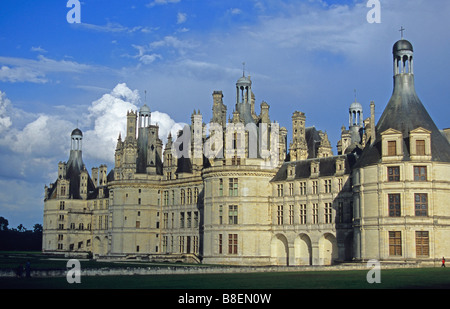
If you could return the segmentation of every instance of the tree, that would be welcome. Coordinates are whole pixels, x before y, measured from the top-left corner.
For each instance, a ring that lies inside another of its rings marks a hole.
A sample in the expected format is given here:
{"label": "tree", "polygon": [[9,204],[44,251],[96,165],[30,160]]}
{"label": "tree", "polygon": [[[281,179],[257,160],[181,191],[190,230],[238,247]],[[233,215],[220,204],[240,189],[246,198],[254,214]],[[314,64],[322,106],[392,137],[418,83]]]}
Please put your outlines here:
{"label": "tree", "polygon": [[41,224],[35,224],[33,227],[33,232],[36,233],[41,233],[43,232],[43,228]]}
{"label": "tree", "polygon": [[0,217],[0,231],[6,231],[8,230],[8,226],[9,224],[8,220],[3,217]]}
{"label": "tree", "polygon": [[18,231],[21,232],[25,232],[26,230],[25,225],[24,227],[21,223],[17,228]]}

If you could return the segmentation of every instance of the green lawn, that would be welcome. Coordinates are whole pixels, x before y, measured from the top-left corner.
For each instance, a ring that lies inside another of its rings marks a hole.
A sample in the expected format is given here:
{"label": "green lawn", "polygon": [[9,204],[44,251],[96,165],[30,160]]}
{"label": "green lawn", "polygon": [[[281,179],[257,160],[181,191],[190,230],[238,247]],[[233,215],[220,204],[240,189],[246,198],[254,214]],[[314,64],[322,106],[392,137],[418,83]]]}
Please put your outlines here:
{"label": "green lawn", "polygon": [[381,289],[446,289],[450,288],[450,270],[437,268],[424,268],[420,269],[409,269],[381,270],[381,283],[368,284],[366,280],[367,271],[336,271],[272,272],[239,274],[206,274],[184,275],[141,275],[119,276],[87,276],[81,277],[81,284],[68,284],[65,278],[0,278],[0,289],[11,288],[15,289],[24,288],[28,289],[32,288],[69,289],[79,288],[86,289],[221,289]]}
{"label": "green lawn", "polygon": [[[272,272],[224,274],[160,275],[99,276],[82,276],[80,284],[69,284],[65,277],[61,278],[0,278],[0,289],[135,289],[446,289],[450,288],[450,270],[446,268],[434,267],[436,268],[381,269],[381,283],[369,284],[366,279],[368,270],[312,271]],[[33,269],[65,269],[67,260],[53,260],[38,253],[10,253],[0,252],[0,268],[14,268],[20,263],[30,260]],[[117,267],[131,266],[136,267],[136,263],[123,264],[94,262],[96,261],[81,261],[82,268]],[[161,268],[161,264],[145,263],[145,268],[154,265]]]}

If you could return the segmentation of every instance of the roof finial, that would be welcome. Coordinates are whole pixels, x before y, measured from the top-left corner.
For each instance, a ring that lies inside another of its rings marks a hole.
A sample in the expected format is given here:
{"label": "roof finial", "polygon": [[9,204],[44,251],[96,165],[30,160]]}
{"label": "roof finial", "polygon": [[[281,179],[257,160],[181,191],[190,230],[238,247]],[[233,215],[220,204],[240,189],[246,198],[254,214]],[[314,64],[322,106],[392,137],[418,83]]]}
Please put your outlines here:
{"label": "roof finial", "polygon": [[357,97],[356,92],[357,92],[355,88],[354,91],[355,102],[357,102]]}
{"label": "roof finial", "polygon": [[402,28],[404,27],[402,25],[400,30],[399,30],[401,33],[401,39],[403,39],[403,32],[407,29]]}
{"label": "roof finial", "polygon": [[146,103],[146,95],[147,91],[145,90],[144,89],[145,97],[145,105]]}
{"label": "roof finial", "polygon": [[245,77],[245,62],[242,63],[243,67],[243,77]]}

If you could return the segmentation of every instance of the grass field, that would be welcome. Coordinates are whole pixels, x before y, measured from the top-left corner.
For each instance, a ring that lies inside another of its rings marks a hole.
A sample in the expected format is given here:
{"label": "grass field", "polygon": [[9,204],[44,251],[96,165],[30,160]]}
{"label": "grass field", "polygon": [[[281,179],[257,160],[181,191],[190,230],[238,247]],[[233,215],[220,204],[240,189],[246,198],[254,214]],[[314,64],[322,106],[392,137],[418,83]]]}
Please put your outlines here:
{"label": "grass field", "polygon": [[157,275],[151,276],[143,275],[121,276],[82,276],[80,284],[69,284],[65,278],[0,278],[0,289],[18,289],[22,288],[29,289],[35,288],[44,289],[155,289],[446,289],[450,288],[450,273],[449,269],[431,268],[423,268],[421,269],[397,269],[381,270],[381,283],[375,283],[369,284],[366,279],[366,271],[341,271],[273,272],[238,274],[206,274],[184,275]]}
{"label": "grass field", "polygon": [[[381,283],[369,284],[366,279],[367,271],[363,270],[303,271],[221,274],[154,275],[102,276],[82,276],[80,284],[69,284],[65,277],[61,278],[0,278],[0,289],[450,289],[450,270],[446,268],[427,268],[381,269]],[[38,254],[22,253],[0,253],[0,269],[13,268],[20,263],[30,260],[34,269],[65,269],[66,261],[49,259]],[[81,267],[123,267],[125,264],[107,263],[101,263],[93,261],[83,261]],[[145,263],[145,268],[153,264]],[[136,264],[131,264],[127,266],[136,266]]]}

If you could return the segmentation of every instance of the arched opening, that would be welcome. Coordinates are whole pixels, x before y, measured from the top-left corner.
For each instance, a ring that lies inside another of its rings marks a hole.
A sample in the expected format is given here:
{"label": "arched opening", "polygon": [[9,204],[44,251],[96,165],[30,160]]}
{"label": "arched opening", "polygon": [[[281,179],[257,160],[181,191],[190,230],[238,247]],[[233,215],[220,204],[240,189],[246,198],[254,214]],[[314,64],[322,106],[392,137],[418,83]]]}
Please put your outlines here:
{"label": "arched opening", "polygon": [[108,239],[109,238],[105,237],[102,239],[98,236],[97,235],[94,239],[93,246],[93,253],[99,255],[106,255],[107,253],[107,249]]}
{"label": "arched opening", "polygon": [[319,261],[320,265],[332,265],[334,261],[338,258],[338,251],[336,238],[333,234],[327,233],[323,235],[319,241]]}
{"label": "arched opening", "polygon": [[285,236],[281,234],[277,234],[272,238],[271,243],[271,253],[272,263],[273,265],[288,266],[289,264],[289,255],[288,244],[287,240]]}
{"label": "arched opening", "polygon": [[295,256],[295,261],[296,265],[312,265],[312,248],[311,241],[308,235],[304,234],[301,234],[296,237],[294,244]]}

